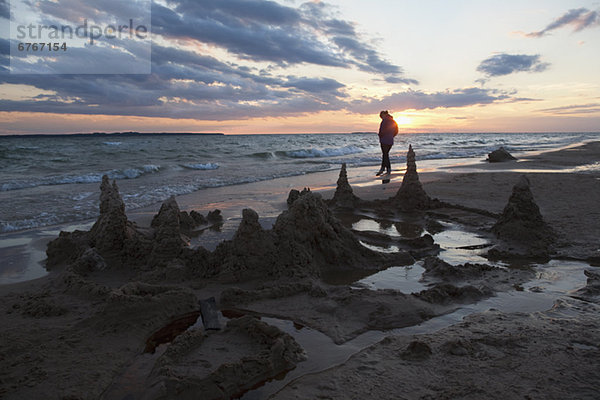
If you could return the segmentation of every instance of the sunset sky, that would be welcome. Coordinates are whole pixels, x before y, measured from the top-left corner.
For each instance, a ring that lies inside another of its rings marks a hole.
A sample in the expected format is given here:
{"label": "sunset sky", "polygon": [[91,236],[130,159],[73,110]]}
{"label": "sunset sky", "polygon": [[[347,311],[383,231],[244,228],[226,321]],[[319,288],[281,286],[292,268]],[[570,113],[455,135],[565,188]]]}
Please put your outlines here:
{"label": "sunset sky", "polygon": [[[123,58],[124,50],[107,42],[68,51],[50,58],[47,73],[17,74],[10,68],[36,65],[21,55],[11,54],[10,9],[25,2],[0,0],[0,134],[31,133],[62,133],[104,131],[265,133],[376,131],[379,111],[387,108],[399,122],[401,132],[481,132],[600,131],[600,1],[530,0],[427,0],[423,1],[345,0],[312,1],[206,0],[157,0],[152,3],[151,16],[152,45],[150,74],[48,74],[66,65],[84,68],[104,66]],[[41,0],[35,5],[40,22],[76,23],[89,16],[99,23],[110,14],[128,20],[149,0],[130,1],[112,0]],[[127,57],[143,57],[143,52],[128,49]]]}

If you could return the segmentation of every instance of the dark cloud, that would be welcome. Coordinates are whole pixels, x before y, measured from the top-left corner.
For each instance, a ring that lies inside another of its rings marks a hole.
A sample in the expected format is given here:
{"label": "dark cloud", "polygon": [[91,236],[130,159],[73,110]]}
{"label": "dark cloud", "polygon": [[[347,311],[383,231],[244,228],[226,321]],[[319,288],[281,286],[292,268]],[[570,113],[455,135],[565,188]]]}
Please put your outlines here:
{"label": "dark cloud", "polygon": [[[152,57],[152,75],[57,75],[48,80],[48,75],[28,75],[0,74],[0,83],[25,83],[44,90],[57,92],[52,96],[45,95],[33,100],[16,102],[5,101],[0,104],[0,109],[6,111],[12,110],[63,113],[153,116],[177,118],[224,119],[218,109],[229,114],[229,119],[295,114],[341,108],[343,104],[340,99],[346,96],[343,90],[345,86],[334,79],[271,75],[265,72],[220,61],[216,58],[179,49],[154,45]],[[75,63],[83,55],[74,50],[54,59],[54,63],[65,64]],[[107,59],[108,55],[98,51],[94,58],[87,52],[91,64]],[[62,68],[65,66],[50,64],[50,68]]]}
{"label": "dark cloud", "polygon": [[382,109],[389,109],[395,111],[432,109],[441,108],[451,108],[464,107],[476,105],[485,105],[504,100],[510,99],[510,96],[504,93],[493,90],[477,88],[467,88],[448,91],[428,93],[420,91],[409,90],[404,92],[398,92],[377,100],[357,101],[352,102],[349,110],[364,114],[375,113]]}
{"label": "dark cloud", "polygon": [[219,20],[223,22],[235,19],[270,25],[296,25],[301,19],[301,15],[296,9],[284,6],[272,1],[264,0],[204,0],[200,1],[194,0],[169,0],[169,5],[175,5],[178,12],[185,14],[190,14],[200,18],[204,18],[209,15],[211,19]]}
{"label": "dark cloud", "polygon": [[418,81],[413,79],[403,78],[396,76],[387,76],[384,78],[385,82],[392,84],[401,84],[399,83],[406,84],[415,84],[415,85],[419,83]]}
{"label": "dark cloud", "polygon": [[[0,110],[85,114],[127,115],[216,120],[292,115],[328,110],[350,109],[345,84],[329,77],[281,75],[279,68],[297,64],[311,64],[343,68],[355,68],[375,75],[389,83],[418,83],[404,76],[402,68],[387,61],[357,34],[353,23],[339,18],[333,8],[322,2],[309,2],[297,7],[284,6],[272,1],[246,0],[169,0],[166,5],[152,4],[153,33],[158,34],[151,51],[151,74],[130,74],[110,75],[80,74],[40,75],[21,75],[0,73],[0,83],[27,84],[56,94],[20,101],[0,101]],[[42,70],[47,73],[83,70],[89,71],[96,67],[128,62],[149,55],[134,43],[127,46],[116,45],[79,48],[74,47],[56,57],[44,59],[43,65],[33,64],[18,55],[13,59],[14,65],[31,72]],[[119,0],[87,1],[61,0],[60,4],[49,0],[41,0],[35,3],[44,14],[46,21],[75,21],[80,15],[94,15],[100,20],[107,20],[109,15],[130,15],[144,0],[129,3]],[[205,44],[222,48],[237,56],[239,61],[226,61],[207,54],[185,50],[175,44],[182,38],[190,48],[205,48]],[[1,71],[7,71],[9,41],[0,41]]]}
{"label": "dark cloud", "polygon": [[[108,73],[115,72],[135,74],[149,72],[150,60],[150,47],[136,46],[135,42],[130,41],[125,45],[118,45],[122,42],[114,38],[112,47],[104,46],[68,47],[67,51],[61,52],[45,57],[40,57],[34,60],[29,60],[27,52],[15,51],[18,41],[12,41],[13,50],[11,56],[11,68],[14,73],[23,74],[78,74],[84,71],[91,73]],[[27,78],[19,78],[27,83]]]}
{"label": "dark cloud", "polygon": [[584,29],[596,26],[600,26],[600,11],[591,11],[585,8],[579,8],[577,9],[571,9],[551,23],[543,29],[539,31],[526,34],[527,37],[541,37],[552,31],[565,26],[571,26],[574,31],[580,31]]}
{"label": "dark cloud", "polygon": [[559,107],[549,108],[538,110],[542,112],[557,115],[566,115],[581,114],[600,113],[600,103],[589,103],[591,104],[572,105]]}
{"label": "dark cloud", "polygon": [[218,121],[268,117],[275,115],[283,116],[290,115],[298,115],[327,110],[339,110],[341,105],[333,103],[325,103],[315,98],[296,96],[284,99],[274,99],[270,102],[265,102],[259,105],[254,104],[242,103],[236,100],[223,100],[222,91],[214,91],[219,93],[219,101],[208,99],[204,95],[203,100],[194,102],[184,98],[177,102],[177,98],[162,100],[154,104],[131,104],[124,108],[123,101],[111,103],[105,102],[95,107],[87,107],[85,103],[74,101],[68,103],[57,101],[53,98],[34,101],[14,101],[0,100],[0,110],[7,111],[25,111],[49,113],[64,113],[94,115],[116,115],[196,119]]}
{"label": "dark cloud", "polygon": [[44,16],[46,24],[54,24],[61,23],[57,19],[76,24],[81,23],[82,17],[100,23],[121,23],[126,22],[131,18],[135,20],[145,19],[149,21],[149,17],[151,9],[151,0],[130,0],[126,1],[118,0],[102,0],[98,1],[88,0],[62,0],[58,1],[46,0],[39,0],[35,2],[35,9],[38,15]]}
{"label": "dark cloud", "polygon": [[[489,104],[500,101],[510,101],[516,93],[502,93],[488,89],[470,88],[431,93],[410,90],[393,94],[382,99],[365,99],[358,101],[350,101],[344,84],[332,78],[296,76],[280,76],[267,71],[220,60],[213,57],[173,47],[167,47],[154,44],[152,56],[152,73],[147,75],[54,75],[50,80],[47,75],[28,75],[0,74],[0,83],[24,83],[56,94],[50,95],[41,95],[34,99],[19,101],[0,100],[0,110],[57,113],[120,115],[217,120],[229,120],[276,116],[300,115],[308,113],[329,110],[344,110],[361,113],[373,113],[383,109],[395,110],[447,108]],[[56,57],[54,62],[71,63],[81,55],[74,51],[63,57]],[[108,55],[98,51],[89,63],[101,62]]]}
{"label": "dark cloud", "polygon": [[0,0],[0,16],[1,18],[10,19],[10,7],[8,1],[9,0]]}
{"label": "dark cloud", "polygon": [[[168,38],[178,38],[216,45],[241,58],[256,61],[267,61],[283,65],[304,63],[344,68],[355,67],[362,71],[394,77],[401,79],[403,72],[400,67],[387,61],[357,34],[352,23],[335,17],[327,3],[306,3],[297,8],[287,7],[271,1],[247,0],[213,0],[207,1],[171,0],[168,7],[153,3],[152,16],[153,31]],[[415,80],[404,78],[407,83],[416,83]]]}
{"label": "dark cloud", "polygon": [[330,110],[345,110],[365,114],[377,113],[382,109],[389,109],[396,112],[412,109],[416,110],[442,108],[452,108],[491,104],[495,102],[510,100],[510,96],[489,90],[470,88],[451,91],[428,93],[417,91],[410,91],[395,93],[382,99],[370,99],[348,102],[338,98],[324,103],[323,97],[301,96],[289,96],[285,94],[278,98],[267,91],[261,96],[272,100],[254,104],[257,97],[261,97],[260,93],[252,93],[248,98],[251,102],[241,104],[238,100],[242,92],[231,88],[190,87],[186,89],[171,87],[171,91],[159,91],[160,97],[151,98],[152,92],[151,87],[160,83],[160,79],[151,76],[145,85],[122,84],[107,94],[115,98],[114,102],[103,102],[93,107],[89,107],[90,101],[102,91],[106,82],[78,79],[62,82],[61,86],[72,94],[82,94],[88,92],[87,100],[76,99],[65,102],[56,97],[41,96],[37,101],[14,101],[0,100],[0,109],[4,111],[23,111],[61,113],[144,116],[153,117],[186,118],[209,120],[232,120],[259,117],[294,115]]}
{"label": "dark cloud", "polygon": [[514,55],[502,53],[493,56],[485,60],[483,60],[477,68],[477,71],[481,72],[490,77],[508,75],[517,72],[521,72],[525,71],[530,72],[541,72],[547,69],[550,64],[542,62],[539,55]]}
{"label": "dark cloud", "polygon": [[288,81],[283,84],[284,87],[292,87],[304,91],[311,93],[338,93],[338,96],[344,96],[343,94],[338,92],[338,90],[345,87],[343,84],[333,79],[325,78],[308,78],[304,77],[300,78],[296,77],[289,77]]}
{"label": "dark cloud", "polygon": [[343,53],[351,55],[350,61],[362,70],[370,72],[377,72],[387,74],[398,74],[402,73],[402,69],[400,67],[381,59],[377,52],[371,48],[365,45],[355,38],[350,36],[338,36],[333,38],[333,41]]}

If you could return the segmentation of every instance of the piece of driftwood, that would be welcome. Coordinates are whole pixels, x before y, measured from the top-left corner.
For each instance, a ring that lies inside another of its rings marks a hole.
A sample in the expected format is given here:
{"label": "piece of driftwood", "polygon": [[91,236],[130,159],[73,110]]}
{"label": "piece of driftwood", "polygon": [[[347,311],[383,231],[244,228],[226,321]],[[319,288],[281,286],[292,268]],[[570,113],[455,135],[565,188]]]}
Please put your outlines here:
{"label": "piece of driftwood", "polygon": [[200,300],[200,307],[202,318],[203,323],[206,330],[219,330],[221,329],[216,302],[214,296],[204,300]]}

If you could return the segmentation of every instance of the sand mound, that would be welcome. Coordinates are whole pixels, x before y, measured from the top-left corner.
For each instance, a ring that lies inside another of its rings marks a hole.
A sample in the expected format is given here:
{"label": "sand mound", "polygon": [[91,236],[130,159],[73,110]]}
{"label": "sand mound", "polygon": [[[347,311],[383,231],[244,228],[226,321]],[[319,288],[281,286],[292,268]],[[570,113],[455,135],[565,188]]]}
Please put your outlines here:
{"label": "sand mound", "polygon": [[391,201],[397,205],[401,210],[405,211],[424,210],[430,207],[431,200],[423,188],[418,176],[414,152],[410,144],[407,156],[407,167],[401,186],[395,196],[391,198]]}
{"label": "sand mound", "polygon": [[[484,264],[476,264],[468,263],[456,265],[452,265],[436,257],[427,257],[423,263],[423,268],[426,270],[422,277],[430,281],[447,283],[461,286],[468,284],[480,289],[483,295],[487,296],[493,291],[502,291],[511,290],[529,280],[534,276],[535,271],[529,268],[502,268]],[[435,291],[425,295],[433,299],[437,298],[440,294],[446,295],[449,301],[456,295],[454,289],[446,290],[440,290],[434,287]]]}
{"label": "sand mound", "polygon": [[242,220],[232,240],[221,242],[210,256],[210,269],[207,271],[208,275],[218,275],[222,281],[238,281],[264,277],[272,277],[274,273],[274,268],[277,264],[278,258],[274,235],[270,232],[264,230],[260,224],[258,215],[253,209],[243,209],[242,214]]}
{"label": "sand mound", "polygon": [[[153,248],[149,259],[152,265],[164,264],[169,261],[177,257],[181,253],[182,249],[188,246],[189,239],[182,234],[182,229],[181,212],[174,196],[172,196],[162,204],[158,213],[153,219],[151,225],[155,230],[153,241]],[[184,223],[185,227],[189,221],[185,221]]]}
{"label": "sand mound", "polygon": [[446,283],[441,283],[415,294],[418,298],[429,303],[446,305],[453,303],[471,303],[490,296],[494,293],[489,288],[485,287],[478,288],[472,285],[458,286]]}
{"label": "sand mound", "polygon": [[295,189],[291,190],[288,196],[287,201],[288,208],[290,208],[293,203],[301,196],[305,195],[305,194],[310,192],[310,188],[303,188],[302,192]]}
{"label": "sand mound", "polygon": [[436,257],[428,257],[424,262],[423,266],[426,270],[426,275],[440,278],[445,281],[458,280],[465,280],[471,278],[480,278],[490,272],[501,273],[507,270],[483,264],[474,264],[468,263],[461,265],[454,266]]}
{"label": "sand mound", "polygon": [[494,256],[498,255],[502,257],[511,255],[530,257],[548,257],[549,247],[554,242],[554,233],[544,220],[530,190],[530,183],[527,177],[522,175],[514,186],[512,193],[497,223],[492,227],[492,231],[499,238],[506,242],[506,245],[497,246],[490,250],[490,255]]}
{"label": "sand mound", "polygon": [[168,348],[156,363],[153,375],[149,380],[148,389],[144,398],[181,399],[197,399],[200,393],[202,398],[211,399],[235,398],[254,386],[288,370],[293,369],[297,363],[305,358],[302,349],[291,336],[253,317],[247,316],[229,321],[224,331],[206,336],[199,331],[189,331],[179,336]]}
{"label": "sand mound", "polygon": [[[61,232],[58,238],[49,243],[46,251],[48,258],[46,267],[51,268],[64,263],[68,264],[74,261],[78,264],[76,271],[84,272],[90,272],[95,269],[103,269],[107,267],[120,267],[124,265],[144,265],[152,245],[150,238],[139,232],[134,224],[127,220],[125,212],[125,207],[115,181],[111,185],[106,175],[102,178],[100,198],[100,215],[89,232],[76,231],[71,233],[67,232]],[[93,252],[89,250],[93,247]]]}
{"label": "sand mound", "polygon": [[407,264],[413,261],[409,254],[403,253],[387,256],[375,252],[363,247],[355,236],[337,220],[319,195],[311,192],[307,192],[294,201],[288,210],[283,212],[277,219],[273,227],[273,232],[276,236],[276,246],[278,250],[280,264],[284,270],[298,266],[305,266],[310,270],[313,266],[346,269],[350,268],[379,269],[384,267],[383,263],[394,261]]}
{"label": "sand mound", "polygon": [[89,245],[93,247],[100,253],[108,255],[117,254],[123,250],[126,240],[131,235],[128,231],[128,221],[125,212],[125,206],[118,189],[116,182],[111,185],[107,176],[105,175],[102,180],[100,188],[101,192],[100,197],[100,216],[89,232]]}
{"label": "sand mound", "polygon": [[516,160],[516,158],[509,153],[504,147],[500,147],[499,149],[495,150],[488,154],[488,158],[487,161],[491,162],[489,163],[499,162],[503,162],[507,161]]}
{"label": "sand mound", "polygon": [[342,208],[352,208],[356,207],[360,200],[357,196],[354,195],[353,190],[348,181],[346,167],[346,163],[343,163],[341,167],[340,173],[337,182],[337,186],[333,198],[329,201],[329,205],[332,206]]}
{"label": "sand mound", "polygon": [[319,277],[324,269],[382,269],[390,265],[407,265],[414,261],[407,252],[385,255],[372,251],[361,245],[357,238],[335,218],[320,195],[307,190],[300,192],[294,189],[288,199],[289,209],[280,214],[271,230],[264,230],[258,221],[258,215],[253,210],[247,209],[243,211],[243,218],[232,240],[221,243],[211,256],[207,273],[217,275],[224,281],[239,281],[257,278],[296,278]]}
{"label": "sand mound", "polygon": [[127,220],[124,203],[120,195],[116,182],[111,183],[105,174],[100,187],[100,215],[89,232],[77,231],[71,232],[60,232],[59,237],[48,244],[47,253],[47,268],[53,268],[57,266],[73,264],[72,271],[83,275],[106,268],[160,266],[166,267],[179,257],[188,246],[189,238],[185,235],[190,233],[198,226],[204,224],[222,224],[222,217],[219,210],[212,211],[205,217],[194,211],[188,213],[180,210],[175,198],[171,197],[162,204],[158,213],[151,222],[151,229],[141,229],[135,224]]}
{"label": "sand mound", "polygon": [[582,288],[576,292],[576,297],[583,299],[590,302],[600,303],[600,272],[596,272],[591,270],[585,270],[584,273],[587,278],[586,286]]}

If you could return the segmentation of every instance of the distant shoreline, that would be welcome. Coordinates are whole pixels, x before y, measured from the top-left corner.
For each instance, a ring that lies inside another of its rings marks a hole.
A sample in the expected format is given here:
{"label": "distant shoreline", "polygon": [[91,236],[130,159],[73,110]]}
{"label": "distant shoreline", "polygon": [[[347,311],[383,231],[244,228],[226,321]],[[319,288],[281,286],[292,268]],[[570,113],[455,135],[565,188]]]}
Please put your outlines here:
{"label": "distant shoreline", "polygon": [[132,132],[115,132],[111,133],[97,132],[91,133],[83,133],[61,134],[20,134],[0,135],[0,138],[12,138],[16,137],[21,138],[56,137],[131,137],[164,136],[224,136],[224,133],[194,133],[190,132],[174,133],[162,132],[154,133]]}

